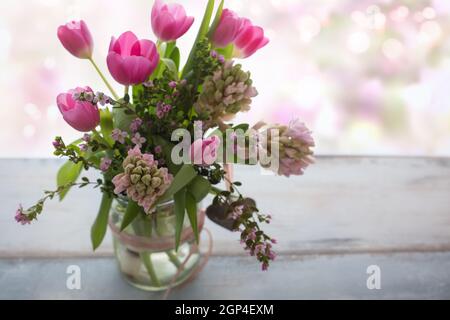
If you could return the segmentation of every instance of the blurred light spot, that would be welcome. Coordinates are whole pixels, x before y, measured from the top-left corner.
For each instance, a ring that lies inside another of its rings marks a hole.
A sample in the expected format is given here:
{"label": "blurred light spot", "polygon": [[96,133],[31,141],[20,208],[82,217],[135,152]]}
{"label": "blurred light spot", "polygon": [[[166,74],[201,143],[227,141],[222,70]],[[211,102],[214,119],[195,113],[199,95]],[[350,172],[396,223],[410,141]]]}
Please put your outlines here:
{"label": "blurred light spot", "polygon": [[295,98],[297,102],[303,109],[314,108],[316,104],[322,100],[325,95],[324,89],[325,85],[322,80],[318,77],[314,76],[306,76],[299,80],[297,90],[298,94],[296,94]]}
{"label": "blurred light spot", "polygon": [[35,120],[39,120],[41,117],[41,112],[38,107],[34,104],[33,103],[29,103],[25,105],[24,109],[26,114]]}
{"label": "blurred light spot", "polygon": [[306,42],[310,42],[313,38],[319,34],[321,29],[320,21],[314,17],[312,16],[304,16],[299,19],[298,24],[298,28],[300,32],[300,36],[302,41]]}
{"label": "blurred light spot", "polygon": [[385,15],[383,14],[378,6],[374,5],[370,6],[366,9],[366,27],[370,28],[371,29],[378,30],[383,29],[385,25],[386,19]]}
{"label": "blurred light spot", "polygon": [[54,58],[52,57],[47,57],[44,61],[44,67],[47,69],[51,70],[55,68],[56,64],[56,62]]}
{"label": "blurred light spot", "polygon": [[442,30],[438,23],[434,21],[427,21],[422,24],[420,28],[419,35],[419,40],[422,42],[426,43],[433,42],[440,38],[442,34]]}
{"label": "blurred light spot", "polygon": [[419,22],[423,22],[424,18],[422,14],[422,12],[416,12],[414,15],[414,19],[415,21],[421,23]]}
{"label": "blurred light spot", "polygon": [[398,40],[392,38],[385,41],[382,46],[382,51],[386,58],[393,60],[397,59],[402,55],[404,51],[404,47],[402,43]]}
{"label": "blurred light spot", "polygon": [[431,20],[435,18],[436,17],[436,13],[434,9],[431,7],[427,7],[423,9],[422,14],[425,19]]}
{"label": "blurred light spot", "polygon": [[36,131],[36,130],[35,126],[29,124],[25,126],[24,125],[23,132],[24,137],[29,138],[33,137],[35,135]]}
{"label": "blurred light spot", "polygon": [[423,111],[428,109],[432,99],[432,92],[431,88],[427,85],[417,84],[413,84],[403,89],[401,96],[408,106],[409,109],[414,109],[417,111]]}
{"label": "blurred light spot", "polygon": [[401,6],[391,11],[390,16],[391,19],[397,22],[399,22],[405,20],[409,15],[409,9],[405,6]]}
{"label": "blurred light spot", "polygon": [[363,53],[369,49],[370,45],[370,39],[368,35],[364,32],[355,32],[350,35],[347,40],[347,46],[350,51],[358,54]]}
{"label": "blurred light spot", "polygon": [[338,108],[330,103],[326,101],[321,108],[315,124],[314,126],[317,131],[324,136],[328,137],[332,137],[338,134],[339,129],[338,128],[339,119]]}
{"label": "blurred light spot", "polygon": [[52,105],[47,108],[47,118],[50,120],[56,120],[58,118],[59,114],[59,110],[57,106],[56,105]]}
{"label": "blurred light spot", "polygon": [[349,130],[350,134],[350,138],[351,142],[357,146],[361,146],[361,147],[373,144],[380,139],[380,130],[379,126],[375,123],[370,122],[366,121],[358,121],[351,125]]}
{"label": "blurred light spot", "polygon": [[366,22],[366,17],[364,13],[360,11],[354,11],[351,13],[351,17],[354,22],[359,25],[359,26],[364,27]]}

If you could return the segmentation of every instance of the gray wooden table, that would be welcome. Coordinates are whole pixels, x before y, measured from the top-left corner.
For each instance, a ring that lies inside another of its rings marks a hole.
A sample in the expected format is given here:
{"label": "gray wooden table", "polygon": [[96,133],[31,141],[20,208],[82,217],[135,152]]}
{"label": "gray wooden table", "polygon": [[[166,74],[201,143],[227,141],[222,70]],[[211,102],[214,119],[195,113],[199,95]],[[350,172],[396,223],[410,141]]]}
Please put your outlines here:
{"label": "gray wooden table", "polygon": [[[325,299],[450,298],[450,159],[438,158],[318,157],[317,164],[308,170],[305,176],[288,179],[279,177],[262,175],[258,168],[237,167],[235,177],[244,183],[242,189],[245,194],[257,199],[261,210],[273,214],[274,220],[267,230],[279,240],[277,247],[278,259],[268,272],[262,273],[253,259],[245,255],[238,241],[238,234],[232,234],[207,221],[207,226],[214,235],[214,251],[206,268],[192,283],[172,292],[171,299],[296,299],[321,298]],[[121,279],[112,254],[112,244],[109,234],[100,250],[92,253],[89,240],[90,226],[94,219],[100,198],[98,193],[89,189],[73,190],[64,202],[50,201],[38,222],[28,226],[20,226],[14,222],[14,212],[20,201],[25,207],[40,197],[42,189],[52,189],[55,184],[55,173],[61,162],[57,160],[24,160],[2,159],[0,163],[0,198],[2,205],[0,213],[0,298],[5,299],[83,299],[107,298],[118,299],[159,299],[162,295],[140,291],[130,286]],[[70,290],[66,288],[67,267],[71,265],[77,265],[81,268],[82,290]],[[367,286],[367,267],[377,265],[381,272],[381,289],[369,290]]]}

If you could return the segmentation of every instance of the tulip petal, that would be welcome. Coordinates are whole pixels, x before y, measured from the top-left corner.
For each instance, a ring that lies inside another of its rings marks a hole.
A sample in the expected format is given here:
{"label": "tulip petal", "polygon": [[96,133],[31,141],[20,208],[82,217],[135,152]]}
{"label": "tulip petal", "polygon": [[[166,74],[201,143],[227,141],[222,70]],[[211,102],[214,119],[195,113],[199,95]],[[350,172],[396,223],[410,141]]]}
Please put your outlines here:
{"label": "tulip petal", "polygon": [[235,45],[240,53],[242,58],[246,58],[252,55],[258,50],[268,44],[269,40],[264,36],[264,31],[261,27],[250,25],[244,21],[244,26],[237,37],[235,41]]}
{"label": "tulip petal", "polygon": [[161,10],[162,6],[163,5],[161,0],[155,0],[152,10],[151,15],[152,20],[158,16]]}
{"label": "tulip petal", "polygon": [[177,39],[184,35],[190,28],[194,22],[194,17],[186,17],[183,22],[177,29],[179,30],[177,34],[176,39]]}
{"label": "tulip petal", "polygon": [[162,40],[163,41],[169,41],[174,39],[174,36],[177,30],[176,31],[176,26],[175,21],[170,13],[166,12],[161,12],[155,19],[155,26],[154,31],[158,38]]}
{"label": "tulip petal", "polygon": [[137,56],[132,56],[124,58],[123,63],[123,69],[126,71],[129,82],[130,85],[134,85],[139,84],[144,82],[148,79],[152,72],[152,66],[151,62],[147,59],[143,57]]}
{"label": "tulip petal", "polygon": [[93,105],[89,102],[85,102],[77,101],[72,109],[68,110],[63,113],[63,117],[67,123],[77,130],[83,132],[87,132],[93,130],[98,124],[100,120],[99,113],[97,106]]}
{"label": "tulip petal", "polygon": [[157,50],[156,46],[153,42],[149,40],[144,39],[136,42],[133,46],[131,50],[131,55],[134,56],[142,56],[146,58],[151,59],[154,57],[157,52]]}
{"label": "tulip petal", "polygon": [[82,19],[80,22],[80,27],[81,33],[84,39],[86,44],[88,45],[90,57],[92,55],[93,47],[93,41],[91,33],[86,24]]}
{"label": "tulip petal", "polygon": [[70,109],[67,97],[72,95],[71,94],[63,93],[62,93],[57,96],[57,105],[61,113],[63,113]]}
{"label": "tulip petal", "polygon": [[[118,53],[123,57],[125,56],[129,56],[131,54],[131,50],[134,44],[134,43],[138,41],[138,39],[134,33],[130,31],[127,31],[120,35],[120,36],[117,40],[114,46],[114,51]],[[120,49],[118,50],[117,45]]]}
{"label": "tulip petal", "polygon": [[108,68],[111,74],[115,80],[121,84],[126,85],[130,85],[130,80],[128,76],[128,74],[124,68],[124,58],[115,52],[110,52],[107,57],[107,62]]}
{"label": "tulip petal", "polygon": [[170,13],[173,18],[177,21],[180,20],[184,20],[186,17],[186,13],[184,7],[176,3],[169,3],[171,4],[167,4],[165,10]]}

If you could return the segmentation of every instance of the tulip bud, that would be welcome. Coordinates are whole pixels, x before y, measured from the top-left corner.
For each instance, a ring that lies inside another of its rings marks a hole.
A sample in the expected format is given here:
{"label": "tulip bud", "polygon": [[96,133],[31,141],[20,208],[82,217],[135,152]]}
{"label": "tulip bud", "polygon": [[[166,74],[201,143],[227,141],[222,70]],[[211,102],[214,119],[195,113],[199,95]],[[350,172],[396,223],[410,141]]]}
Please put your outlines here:
{"label": "tulip bud", "polygon": [[157,66],[159,62],[159,56],[155,44],[149,40],[138,40],[134,33],[129,31],[122,34],[118,39],[112,38],[107,59],[108,68],[111,74],[116,81],[123,85],[134,85],[146,82]]}
{"label": "tulip bud", "polygon": [[239,33],[241,29],[243,21],[234,11],[228,9],[224,9],[222,13],[220,21],[216,29],[212,38],[212,42],[214,46],[220,48],[224,48],[234,41]]}
{"label": "tulip bud", "polygon": [[93,92],[89,87],[81,88],[77,87],[76,89],[70,90],[66,93],[59,94],[57,98],[57,104],[59,109],[62,114],[65,121],[71,126],[75,129],[82,132],[87,132],[93,130],[99,124],[100,120],[100,116],[99,111],[96,105],[88,101],[84,101],[76,100],[72,97],[75,93],[88,92]]}
{"label": "tulip bud", "polygon": [[247,19],[243,19],[242,27],[234,42],[235,48],[234,56],[240,58],[246,58],[254,54],[258,50],[265,46],[269,43],[269,39],[264,36],[264,31],[261,27],[255,26]]}
{"label": "tulip bud", "polygon": [[66,50],[76,57],[82,59],[90,59],[92,56],[93,46],[93,42],[92,37],[88,28],[85,22],[83,20],[79,21],[72,21],[66,24],[59,27],[57,33],[59,39]]}
{"label": "tulip bud", "polygon": [[192,25],[194,21],[194,17],[188,17],[183,6],[175,3],[167,4],[163,4],[161,0],[156,0],[153,7],[151,15],[151,22],[153,31],[159,40],[166,42],[175,41],[186,33]]}

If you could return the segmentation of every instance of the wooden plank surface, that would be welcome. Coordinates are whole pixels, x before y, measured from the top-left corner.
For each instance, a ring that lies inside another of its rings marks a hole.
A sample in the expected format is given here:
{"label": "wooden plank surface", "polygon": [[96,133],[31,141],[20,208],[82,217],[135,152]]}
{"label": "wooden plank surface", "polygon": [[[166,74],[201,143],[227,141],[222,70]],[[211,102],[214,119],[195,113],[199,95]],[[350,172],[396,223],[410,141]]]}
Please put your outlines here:
{"label": "wooden plank surface", "polygon": [[[170,295],[169,299],[353,299],[450,299],[450,253],[403,253],[391,255],[372,255],[364,254],[328,256],[324,255],[303,257],[291,256],[282,256],[265,274],[257,271],[253,262],[245,257],[213,257],[205,268],[194,281],[183,287],[174,289]],[[144,292],[133,288],[121,279],[114,258],[78,259],[0,259],[0,299],[162,299],[162,294]],[[81,271],[81,290],[70,290],[66,288],[67,275],[66,270],[69,265],[78,265]],[[381,290],[369,290],[366,284],[368,275],[366,274],[367,266],[377,264],[381,270]]]}
{"label": "wooden plank surface", "polygon": [[[236,179],[244,183],[243,192],[257,200],[261,209],[272,214],[275,219],[267,230],[280,241],[276,247],[279,257],[267,273],[261,273],[254,259],[246,256],[237,240],[238,236],[208,222],[207,226],[214,235],[214,253],[204,271],[188,286],[175,290],[169,298],[176,299],[332,299],[398,299],[403,298],[450,299],[450,159],[421,158],[319,157],[316,164],[304,176],[289,179],[261,174],[257,167],[236,167]],[[50,202],[39,221],[29,226],[19,226],[13,219],[18,202],[27,207],[40,197],[42,189],[52,189],[55,184],[55,173],[62,162],[55,160],[24,160],[0,159],[0,199],[3,207],[0,213],[0,298],[17,299],[96,299],[159,299],[162,295],[143,292],[130,287],[121,279],[112,255],[111,239],[107,239],[97,253],[92,252],[89,240],[90,226],[95,217],[100,197],[98,193],[89,189],[73,190],[63,203]],[[80,266],[82,273],[82,291],[73,291],[66,289],[67,267],[74,264]],[[369,265],[378,265],[381,269],[382,290],[368,290],[366,285],[367,275],[366,270]],[[110,290],[98,290],[106,287]]]}
{"label": "wooden plank surface", "polygon": [[[266,229],[280,241],[276,251],[281,254],[307,254],[421,251],[448,251],[450,247],[450,159],[440,158],[375,158],[353,157],[319,157],[316,164],[302,177],[288,178],[263,175],[257,167],[236,167],[235,179],[243,182],[242,192],[258,200],[259,208],[274,215],[274,222]],[[81,189],[72,190],[64,202],[50,201],[39,221],[29,226],[21,226],[15,223],[13,216],[18,203],[28,206],[41,196],[41,190],[55,188],[55,173],[62,161],[54,160],[25,160],[3,159],[0,163],[0,199],[3,207],[0,213],[0,257],[93,256],[89,240],[90,226],[95,217],[100,198],[97,190]],[[207,226],[214,234],[214,255],[243,255],[237,236],[208,222]],[[112,255],[111,239],[107,239],[95,256]]]}

